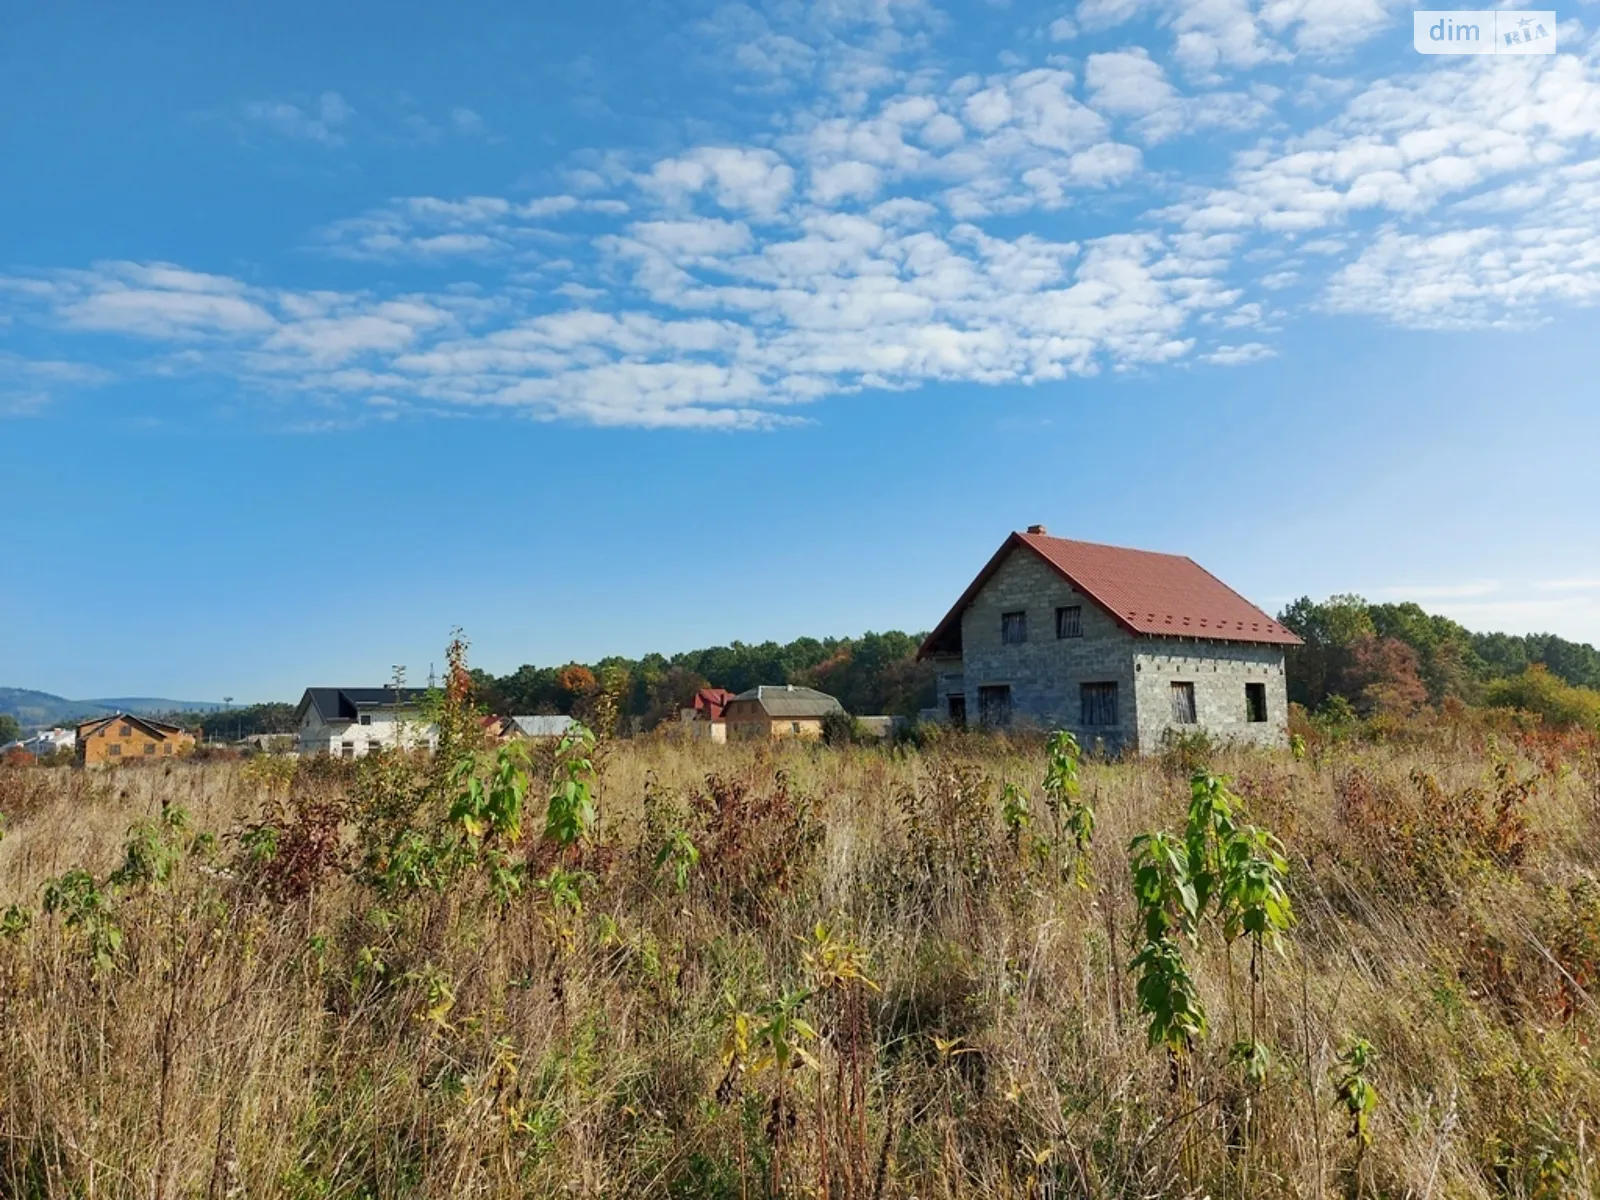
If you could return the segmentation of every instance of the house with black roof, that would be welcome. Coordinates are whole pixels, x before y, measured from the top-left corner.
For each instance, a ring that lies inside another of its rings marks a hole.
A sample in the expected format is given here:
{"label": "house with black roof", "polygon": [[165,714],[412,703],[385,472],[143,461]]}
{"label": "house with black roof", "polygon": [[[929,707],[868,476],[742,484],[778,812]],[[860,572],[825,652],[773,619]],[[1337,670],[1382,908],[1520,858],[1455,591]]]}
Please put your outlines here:
{"label": "house with black roof", "polygon": [[393,748],[433,750],[437,743],[437,728],[424,714],[422,704],[428,692],[427,688],[386,686],[378,687],[307,687],[296,710],[297,748],[301,754],[325,754],[353,759],[378,750]]}

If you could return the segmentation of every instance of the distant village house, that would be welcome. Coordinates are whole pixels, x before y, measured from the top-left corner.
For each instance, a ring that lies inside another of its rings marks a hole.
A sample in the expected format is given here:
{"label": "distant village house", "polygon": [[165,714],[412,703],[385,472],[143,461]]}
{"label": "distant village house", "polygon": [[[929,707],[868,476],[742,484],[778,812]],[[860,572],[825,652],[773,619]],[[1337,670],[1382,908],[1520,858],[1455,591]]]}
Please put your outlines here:
{"label": "distant village house", "polygon": [[823,731],[823,720],[831,713],[843,713],[844,709],[836,698],[810,688],[793,685],[763,685],[738,694],[726,703],[724,714],[729,738],[743,740],[785,738],[821,738]]}
{"label": "distant village house", "polygon": [[680,710],[680,725],[690,738],[717,743],[724,743],[727,737],[726,708],[729,702],[735,698],[733,692],[720,688],[706,687],[698,689],[690,704]]}
{"label": "distant village house", "polygon": [[195,736],[175,725],[126,713],[96,718],[79,723],[74,734],[79,764],[94,765],[172,758],[190,753],[195,747]]}
{"label": "distant village house", "polygon": [[574,717],[562,715],[527,715],[509,717],[504,721],[503,736],[538,741],[548,741],[560,739],[572,732],[577,723]]}
{"label": "distant village house", "polygon": [[1298,637],[1186,557],[1051,537],[1042,525],[1011,534],[920,648],[919,657],[937,664],[935,717],[961,726],[1067,728],[1087,747],[1099,741],[1109,750],[1157,751],[1169,735],[1202,732],[1215,738],[1271,746],[1287,745],[1286,647],[1299,644]]}
{"label": "distant village house", "polygon": [[375,751],[393,748],[436,748],[437,728],[424,717],[420,707],[429,690],[425,687],[315,687],[306,689],[296,710],[297,748],[301,754],[325,754],[345,758],[360,757]]}

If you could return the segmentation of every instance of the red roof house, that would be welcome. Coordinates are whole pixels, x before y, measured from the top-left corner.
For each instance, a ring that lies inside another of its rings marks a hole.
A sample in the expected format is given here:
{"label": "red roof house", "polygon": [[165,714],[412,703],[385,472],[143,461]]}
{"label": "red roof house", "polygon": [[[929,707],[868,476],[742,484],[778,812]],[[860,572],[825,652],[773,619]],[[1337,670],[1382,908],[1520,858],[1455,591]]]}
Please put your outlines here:
{"label": "red roof house", "polygon": [[963,724],[970,714],[986,725],[1028,723],[1073,729],[1081,737],[1123,748],[1149,749],[1171,734],[1201,730],[1223,738],[1275,745],[1287,742],[1284,649],[1300,643],[1292,632],[1188,557],[1053,537],[1041,525],[1008,537],[921,646],[919,657],[939,662],[939,717]]}

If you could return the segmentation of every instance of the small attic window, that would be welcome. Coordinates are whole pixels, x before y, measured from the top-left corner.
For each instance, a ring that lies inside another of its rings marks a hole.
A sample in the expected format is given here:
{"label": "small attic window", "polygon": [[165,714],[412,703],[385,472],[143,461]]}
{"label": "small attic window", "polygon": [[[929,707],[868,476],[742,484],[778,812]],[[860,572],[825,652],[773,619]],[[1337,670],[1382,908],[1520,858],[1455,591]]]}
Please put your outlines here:
{"label": "small attic window", "polygon": [[1056,635],[1058,639],[1082,637],[1082,605],[1061,606],[1056,609]]}
{"label": "small attic window", "polygon": [[1002,644],[1024,644],[1027,640],[1027,624],[1025,611],[1002,613],[1001,624]]}

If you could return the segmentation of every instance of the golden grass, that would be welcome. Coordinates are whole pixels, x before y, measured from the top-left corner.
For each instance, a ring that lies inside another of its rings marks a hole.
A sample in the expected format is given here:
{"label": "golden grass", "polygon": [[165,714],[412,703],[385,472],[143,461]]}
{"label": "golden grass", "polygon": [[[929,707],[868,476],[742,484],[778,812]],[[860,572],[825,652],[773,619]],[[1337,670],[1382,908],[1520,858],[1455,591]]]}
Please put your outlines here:
{"label": "golden grass", "polygon": [[[1227,1059],[1245,1013],[1244,955],[1209,934],[1190,950],[1211,1028],[1177,1077],[1147,1039],[1126,965],[1137,948],[1126,844],[1138,831],[1181,826],[1188,781],[1160,761],[1085,764],[1082,780],[1099,822],[1082,882],[1019,861],[997,816],[1001,783],[1023,784],[1040,808],[1041,748],[972,738],[917,751],[618,742],[605,750],[599,841],[564,864],[588,872],[581,913],[564,910],[534,885],[503,907],[470,871],[445,889],[385,894],[355,867],[359,810],[421,782],[422,766],[300,772],[287,787],[247,764],[199,763],[105,773],[31,769],[0,771],[0,910],[18,904],[0,939],[0,1196],[500,1196],[827,1197],[1562,1196],[1590,1194],[1600,1090],[1594,981],[1600,973],[1600,761],[1593,746],[1454,734],[1411,744],[1328,749],[1312,760],[1226,751],[1213,762],[1288,851],[1298,925],[1262,972],[1273,1066],[1258,1090]],[[280,892],[249,864],[238,835],[273,799],[288,795],[351,804],[342,865]],[[165,805],[187,809],[191,828],[219,838],[189,846],[167,880],[107,883],[137,822],[158,822]],[[86,931],[40,909],[46,883],[77,867],[96,877],[122,940],[103,969],[91,962]],[[742,1012],[762,1027],[769,1006],[792,990],[817,1038],[793,1037],[811,1058],[790,1070],[759,1069],[757,1048],[728,1062]],[[1375,1045],[1373,1145],[1361,1155],[1333,1095],[1337,1052],[1353,1036]],[[743,826],[720,828],[692,799],[712,772],[755,804]],[[837,950],[860,947],[870,984],[818,977],[817,923]],[[684,830],[701,853],[681,894],[655,855],[670,830]],[[512,851],[536,881],[554,865],[535,795],[526,838]],[[439,820],[438,796],[414,820]]]}

